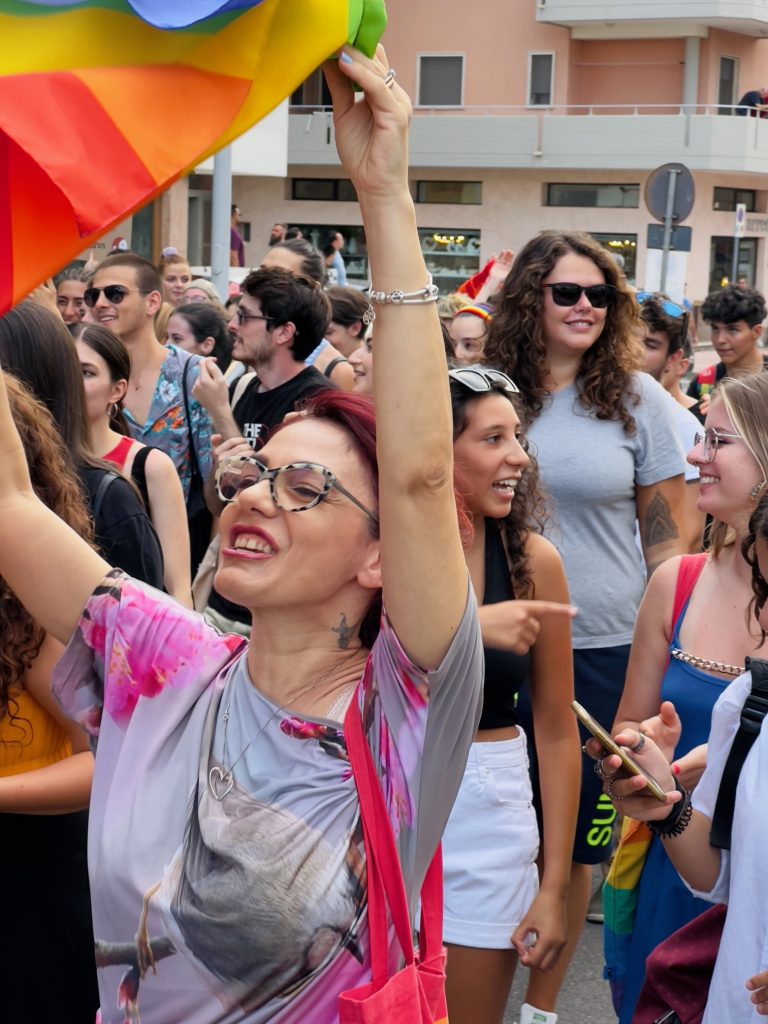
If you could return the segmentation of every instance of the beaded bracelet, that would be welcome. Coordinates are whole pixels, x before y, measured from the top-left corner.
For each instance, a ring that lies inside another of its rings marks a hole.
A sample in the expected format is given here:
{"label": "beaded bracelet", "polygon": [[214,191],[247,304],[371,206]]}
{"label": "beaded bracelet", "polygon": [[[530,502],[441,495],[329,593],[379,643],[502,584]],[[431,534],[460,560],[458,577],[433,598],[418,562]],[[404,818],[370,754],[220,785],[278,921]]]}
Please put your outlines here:
{"label": "beaded bracelet", "polygon": [[651,821],[645,822],[652,833],[662,839],[679,836],[691,822],[693,810],[689,793],[675,780],[676,790],[683,794],[683,799],[674,805],[667,818],[657,821]]}
{"label": "beaded bracelet", "polygon": [[376,291],[371,287],[368,294],[369,300],[369,306],[363,316],[363,322],[367,325],[373,322],[375,315],[374,305],[386,305],[390,304],[397,305],[424,304],[438,301],[439,295],[439,288],[433,284],[432,274],[428,274],[427,284],[421,289],[411,292],[405,292],[398,289],[390,292]]}

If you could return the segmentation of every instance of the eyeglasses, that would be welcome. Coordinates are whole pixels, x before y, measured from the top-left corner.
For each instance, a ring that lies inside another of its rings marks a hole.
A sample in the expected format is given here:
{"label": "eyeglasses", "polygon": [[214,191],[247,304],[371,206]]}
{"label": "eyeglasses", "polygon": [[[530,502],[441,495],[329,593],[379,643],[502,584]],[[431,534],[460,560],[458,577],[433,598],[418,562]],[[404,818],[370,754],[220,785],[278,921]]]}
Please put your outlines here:
{"label": "eyeglasses", "polygon": [[245,312],[239,304],[234,311],[240,326],[244,326],[248,320],[261,320],[267,322],[272,322],[275,318],[256,314],[250,314]]}
{"label": "eyeglasses", "polygon": [[615,287],[608,284],[599,284],[591,286],[583,286],[573,283],[558,283],[544,284],[540,287],[551,289],[553,302],[558,306],[567,307],[576,305],[580,300],[584,293],[590,304],[595,308],[607,308],[615,297]]}
{"label": "eyeglasses", "polygon": [[216,472],[216,487],[218,495],[223,502],[232,502],[240,492],[265,480],[269,481],[272,500],[277,507],[286,512],[300,512],[314,507],[324,500],[332,489],[336,489],[365,513],[372,522],[378,526],[378,517],[341,485],[331,470],[321,465],[303,462],[294,463],[272,469],[267,468],[261,461],[251,456],[236,456],[221,463]]}
{"label": "eyeglasses", "polygon": [[740,435],[729,433],[719,432],[714,428],[710,427],[705,429],[703,433],[696,433],[694,436],[694,446],[703,445],[703,462],[710,463],[714,461],[718,450],[723,438],[738,439],[742,439]]}
{"label": "eyeglasses", "polygon": [[103,288],[91,287],[85,290],[83,297],[86,305],[90,308],[94,307],[103,291],[103,293],[107,301],[114,305],[118,305],[122,303],[126,295],[133,292],[141,294],[148,294],[138,289],[131,289],[121,285],[109,285]]}
{"label": "eyeglasses", "polygon": [[494,389],[494,385],[501,385],[501,389],[509,393],[519,394],[519,389],[509,376],[502,372],[494,369],[463,367],[449,370],[449,378],[477,393],[489,392]]}

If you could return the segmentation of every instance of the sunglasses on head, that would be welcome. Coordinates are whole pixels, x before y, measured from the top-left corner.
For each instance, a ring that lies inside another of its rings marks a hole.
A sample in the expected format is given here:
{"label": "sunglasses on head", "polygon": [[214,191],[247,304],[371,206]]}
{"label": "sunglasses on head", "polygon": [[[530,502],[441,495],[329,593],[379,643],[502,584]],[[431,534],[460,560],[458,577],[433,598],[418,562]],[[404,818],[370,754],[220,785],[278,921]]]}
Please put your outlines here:
{"label": "sunglasses on head", "polygon": [[641,291],[636,294],[636,299],[641,306],[651,299],[656,299],[660,307],[665,314],[675,319],[685,317],[688,311],[683,307],[668,299],[664,298],[658,294],[646,291]]}
{"label": "sunglasses on head", "polygon": [[128,293],[141,291],[137,289],[131,289],[121,285],[110,285],[103,288],[90,287],[84,291],[84,300],[87,307],[93,308],[98,300],[102,292],[108,302],[114,305],[120,304]]}
{"label": "sunglasses on head", "polygon": [[614,286],[607,284],[598,284],[590,286],[584,286],[574,283],[563,282],[559,283],[543,284],[542,287],[551,289],[553,302],[558,306],[567,307],[576,305],[584,294],[591,305],[595,308],[607,308],[613,300],[615,293]]}
{"label": "sunglasses on head", "polygon": [[519,394],[519,389],[509,376],[502,372],[494,369],[474,367],[462,367],[449,370],[449,378],[465,386],[476,393],[492,391],[494,385],[501,385],[501,389],[510,393]]}

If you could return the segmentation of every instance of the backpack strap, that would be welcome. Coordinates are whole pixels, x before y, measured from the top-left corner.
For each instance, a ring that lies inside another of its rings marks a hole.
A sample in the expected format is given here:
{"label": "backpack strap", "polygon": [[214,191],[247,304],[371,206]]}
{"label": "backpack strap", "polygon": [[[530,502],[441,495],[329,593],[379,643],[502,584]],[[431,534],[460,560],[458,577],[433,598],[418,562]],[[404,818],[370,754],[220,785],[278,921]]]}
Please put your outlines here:
{"label": "backpack strap", "polygon": [[330,379],[332,373],[335,367],[341,363],[347,363],[348,361],[345,357],[339,356],[331,360],[325,368],[324,373],[325,377]]}
{"label": "backpack strap", "polygon": [[710,836],[710,845],[720,849],[730,850],[736,790],[742,767],[751,748],[760,732],[764,718],[768,712],[768,662],[762,659],[746,658],[746,669],[751,671],[752,681],[751,691],[744,704],[738,730],[733,740],[723,772],[714,811]]}
{"label": "backpack strap", "polygon": [[136,454],[131,469],[131,476],[139,491],[143,500],[146,511],[149,513],[150,506],[146,476],[146,462],[153,448],[149,446],[142,446]]}
{"label": "backpack strap", "polygon": [[110,470],[103,473],[93,499],[91,510],[91,515],[95,527],[100,514],[102,505],[107,491],[113,482],[120,477],[118,474]]}
{"label": "backpack strap", "polygon": [[237,380],[230,403],[230,409],[234,412],[235,408],[251,383],[257,379],[257,373],[253,371],[244,374]]}
{"label": "backpack strap", "polygon": [[184,363],[182,377],[182,390],[185,414],[186,427],[189,440],[191,478],[191,484],[198,480],[202,486],[202,475],[200,471],[199,462],[195,442],[194,435],[192,431],[188,389],[188,372],[191,364],[195,361],[195,366],[199,359],[191,355]]}

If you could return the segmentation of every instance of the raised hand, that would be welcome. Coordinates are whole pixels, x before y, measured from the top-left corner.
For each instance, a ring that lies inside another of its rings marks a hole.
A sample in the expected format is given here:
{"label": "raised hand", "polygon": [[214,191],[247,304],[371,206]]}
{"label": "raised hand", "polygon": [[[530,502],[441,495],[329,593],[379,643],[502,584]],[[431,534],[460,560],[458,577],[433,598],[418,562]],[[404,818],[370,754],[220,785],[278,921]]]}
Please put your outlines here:
{"label": "raised hand", "polygon": [[[399,188],[407,187],[408,153],[407,139],[412,110],[409,97],[396,83],[384,84],[389,67],[384,49],[380,45],[372,59],[348,46],[341,53],[338,61],[327,62],[324,68],[326,79],[332,96],[336,146],[343,166],[361,199],[367,195],[389,197]],[[363,97],[356,97],[353,82],[363,90]]]}

